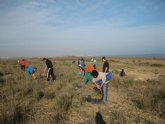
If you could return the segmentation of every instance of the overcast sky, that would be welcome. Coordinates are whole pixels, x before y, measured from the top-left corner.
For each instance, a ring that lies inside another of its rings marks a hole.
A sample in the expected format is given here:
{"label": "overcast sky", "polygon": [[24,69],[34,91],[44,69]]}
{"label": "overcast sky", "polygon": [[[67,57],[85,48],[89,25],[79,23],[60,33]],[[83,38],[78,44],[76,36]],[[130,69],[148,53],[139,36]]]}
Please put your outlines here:
{"label": "overcast sky", "polygon": [[165,54],[165,0],[0,0],[0,56],[15,57],[24,56],[28,57],[41,56],[56,56],[79,55],[113,55],[136,54],[144,54],[161,53]]}

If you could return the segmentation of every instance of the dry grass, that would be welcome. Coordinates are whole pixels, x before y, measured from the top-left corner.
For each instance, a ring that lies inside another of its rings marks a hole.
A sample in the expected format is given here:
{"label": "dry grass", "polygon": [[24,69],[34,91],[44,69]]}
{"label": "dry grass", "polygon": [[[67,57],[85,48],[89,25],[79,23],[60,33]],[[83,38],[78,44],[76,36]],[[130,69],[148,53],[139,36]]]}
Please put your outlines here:
{"label": "dry grass", "polygon": [[[44,80],[26,80],[24,72],[20,70],[16,59],[0,60],[0,123],[7,124],[15,124],[30,123],[28,124],[39,123],[72,124],[93,124],[101,122],[106,122],[107,124],[120,123],[165,123],[165,83],[164,85],[165,78],[164,59],[144,59],[108,58],[113,76],[109,88],[109,95],[108,99],[110,100],[107,105],[98,104],[94,104],[83,98],[90,95],[93,99],[101,97],[97,93],[93,91],[93,85],[91,84],[86,86],[82,83],[83,81],[77,73],[78,69],[76,65],[73,62],[78,59],[74,57],[68,57],[62,58],[51,58],[53,63],[55,66],[55,73],[57,77],[57,80],[53,82],[47,82]],[[37,58],[27,59],[29,65],[38,67],[38,73],[40,73],[44,64],[40,59]],[[119,73],[122,68],[124,68],[126,73],[126,77],[119,77]],[[96,58],[98,63],[98,70],[102,70],[102,63],[100,58]],[[90,58],[85,58],[86,64],[90,64]]]}

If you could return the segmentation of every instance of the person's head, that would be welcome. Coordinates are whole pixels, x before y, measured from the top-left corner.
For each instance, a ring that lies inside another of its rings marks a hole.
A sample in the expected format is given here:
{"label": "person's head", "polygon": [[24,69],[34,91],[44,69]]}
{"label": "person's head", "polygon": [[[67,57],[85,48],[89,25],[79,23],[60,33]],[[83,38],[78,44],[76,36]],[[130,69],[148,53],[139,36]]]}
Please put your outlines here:
{"label": "person's head", "polygon": [[85,67],[86,66],[82,63],[78,65],[79,67],[84,69]]}
{"label": "person's head", "polygon": [[97,78],[99,74],[98,71],[94,70],[91,72],[91,75],[95,78]]}
{"label": "person's head", "polygon": [[106,61],[106,57],[102,57],[102,60],[103,62]]}
{"label": "person's head", "polygon": [[47,59],[45,57],[41,60],[45,61]]}
{"label": "person's head", "polygon": [[22,59],[22,61],[25,61],[25,59]]}

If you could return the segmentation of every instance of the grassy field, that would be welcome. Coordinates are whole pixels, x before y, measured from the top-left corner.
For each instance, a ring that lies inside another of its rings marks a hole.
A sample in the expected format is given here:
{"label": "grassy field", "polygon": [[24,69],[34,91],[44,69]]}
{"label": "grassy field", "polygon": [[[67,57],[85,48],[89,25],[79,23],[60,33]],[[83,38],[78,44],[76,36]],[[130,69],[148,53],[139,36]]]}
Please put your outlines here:
{"label": "grassy field", "polygon": [[[54,65],[54,71],[57,77],[57,80],[48,82],[44,80],[40,80],[36,79],[26,80],[24,72],[20,69],[16,59],[1,59],[0,62],[0,124],[104,124],[104,122],[107,124],[130,124],[134,123],[147,124],[165,124],[165,59],[154,59],[126,58],[108,58],[110,65],[110,69],[113,74],[113,78],[110,83],[108,91],[108,102],[106,105],[94,103],[86,99],[86,96],[90,96],[93,98],[97,98],[101,97],[93,90],[93,84],[85,85],[83,84],[83,80],[78,74],[78,69],[77,65],[71,62],[78,60],[76,57],[68,57],[62,58],[50,58]],[[41,73],[43,68],[46,65],[38,58],[27,59],[27,64],[38,67],[38,73]],[[101,71],[102,65],[101,58],[96,58],[98,70]],[[121,69],[125,69],[126,75],[125,77],[120,77],[119,74]],[[90,64],[90,58],[84,58],[88,66]]]}

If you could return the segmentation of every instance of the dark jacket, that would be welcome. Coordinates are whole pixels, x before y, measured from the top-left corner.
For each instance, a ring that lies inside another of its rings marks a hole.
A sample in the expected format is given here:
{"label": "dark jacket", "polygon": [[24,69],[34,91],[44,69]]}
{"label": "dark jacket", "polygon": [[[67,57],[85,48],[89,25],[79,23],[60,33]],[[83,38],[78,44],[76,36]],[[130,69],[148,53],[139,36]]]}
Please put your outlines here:
{"label": "dark jacket", "polygon": [[[107,61],[105,61],[103,65],[103,67],[102,71],[105,73],[107,73],[109,72],[109,62]],[[105,70],[107,67],[107,71],[105,72]]]}
{"label": "dark jacket", "polygon": [[53,66],[52,62],[48,59],[47,58],[45,62],[48,69],[49,68],[53,68]]}

